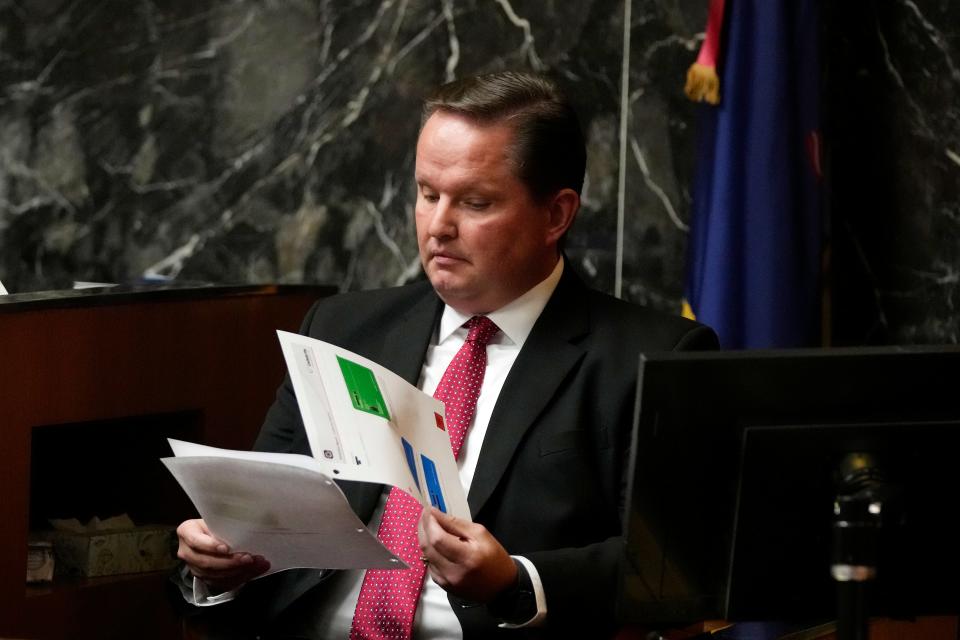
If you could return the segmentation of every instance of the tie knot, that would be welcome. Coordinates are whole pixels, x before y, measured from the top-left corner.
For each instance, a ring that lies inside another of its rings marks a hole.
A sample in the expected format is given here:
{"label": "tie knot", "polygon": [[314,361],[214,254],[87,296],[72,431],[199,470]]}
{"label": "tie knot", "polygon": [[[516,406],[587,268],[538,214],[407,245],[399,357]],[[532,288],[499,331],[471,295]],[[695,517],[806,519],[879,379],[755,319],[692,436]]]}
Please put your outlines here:
{"label": "tie knot", "polygon": [[468,330],[467,342],[475,342],[482,346],[486,346],[493,337],[499,331],[499,327],[486,316],[473,316],[465,325]]}

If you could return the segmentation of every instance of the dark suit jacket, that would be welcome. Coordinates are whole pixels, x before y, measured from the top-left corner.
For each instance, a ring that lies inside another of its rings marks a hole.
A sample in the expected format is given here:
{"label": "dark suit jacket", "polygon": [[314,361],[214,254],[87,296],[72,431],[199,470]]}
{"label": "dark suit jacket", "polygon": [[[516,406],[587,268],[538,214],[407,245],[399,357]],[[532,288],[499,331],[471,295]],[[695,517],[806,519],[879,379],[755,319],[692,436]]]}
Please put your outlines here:
{"label": "dark suit jacket", "polygon": [[[547,627],[532,631],[499,630],[486,608],[450,598],[467,637],[485,637],[503,632],[515,638],[565,635],[597,638],[613,626],[622,530],[621,517],[626,454],[633,417],[639,352],[717,347],[714,332],[696,323],[629,304],[585,287],[568,267],[511,369],[490,420],[468,499],[474,520],[486,526],[511,554],[525,556],[535,564],[543,584],[548,606]],[[341,295],[319,301],[304,321],[303,333],[364,355],[416,384],[443,305],[426,281],[398,288]],[[323,590],[321,572],[290,571],[253,582],[241,592],[236,604],[271,615],[280,611],[308,589]],[[255,446],[259,450],[310,453],[292,388],[288,379],[279,391]],[[369,520],[382,487],[360,483],[343,483],[344,490],[361,519]]]}

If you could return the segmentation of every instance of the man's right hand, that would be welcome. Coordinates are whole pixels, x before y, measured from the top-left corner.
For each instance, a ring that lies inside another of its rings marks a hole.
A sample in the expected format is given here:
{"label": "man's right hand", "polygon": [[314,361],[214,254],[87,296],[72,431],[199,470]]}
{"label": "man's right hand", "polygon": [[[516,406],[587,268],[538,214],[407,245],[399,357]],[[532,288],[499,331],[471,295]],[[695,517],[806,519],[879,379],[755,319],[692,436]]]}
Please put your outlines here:
{"label": "man's right hand", "polygon": [[271,566],[263,557],[244,552],[233,552],[228,544],[212,535],[201,518],[184,521],[177,529],[179,541],[178,556],[187,566],[193,575],[202,580],[210,587],[220,592],[233,590],[267,571]]}

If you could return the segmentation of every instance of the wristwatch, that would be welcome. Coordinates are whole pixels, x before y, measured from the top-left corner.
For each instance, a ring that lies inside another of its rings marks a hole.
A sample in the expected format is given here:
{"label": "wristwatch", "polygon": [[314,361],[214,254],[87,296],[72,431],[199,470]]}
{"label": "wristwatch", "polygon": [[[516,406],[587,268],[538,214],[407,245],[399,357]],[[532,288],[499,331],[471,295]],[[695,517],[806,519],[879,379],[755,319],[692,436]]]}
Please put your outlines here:
{"label": "wristwatch", "polygon": [[516,582],[501,592],[491,601],[486,605],[490,614],[494,617],[508,624],[522,624],[532,619],[537,613],[537,604],[532,582],[526,569],[520,561],[513,559],[517,569]]}

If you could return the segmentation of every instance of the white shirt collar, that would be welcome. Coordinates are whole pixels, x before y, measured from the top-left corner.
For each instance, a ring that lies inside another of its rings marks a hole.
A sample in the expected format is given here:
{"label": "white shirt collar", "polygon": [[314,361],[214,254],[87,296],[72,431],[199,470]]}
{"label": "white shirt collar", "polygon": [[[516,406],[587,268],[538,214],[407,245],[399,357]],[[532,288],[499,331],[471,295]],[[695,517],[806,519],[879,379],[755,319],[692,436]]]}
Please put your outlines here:
{"label": "white shirt collar", "polygon": [[[493,343],[511,343],[521,348],[532,330],[533,326],[552,295],[561,277],[565,265],[562,255],[550,275],[525,293],[499,309],[486,315],[502,330],[493,340]],[[441,344],[452,336],[472,316],[461,313],[445,304],[438,331],[437,344]]]}

